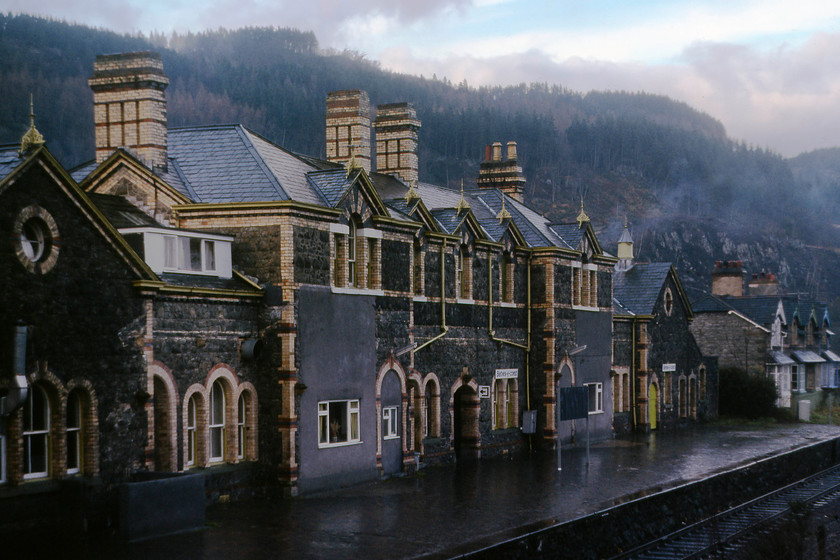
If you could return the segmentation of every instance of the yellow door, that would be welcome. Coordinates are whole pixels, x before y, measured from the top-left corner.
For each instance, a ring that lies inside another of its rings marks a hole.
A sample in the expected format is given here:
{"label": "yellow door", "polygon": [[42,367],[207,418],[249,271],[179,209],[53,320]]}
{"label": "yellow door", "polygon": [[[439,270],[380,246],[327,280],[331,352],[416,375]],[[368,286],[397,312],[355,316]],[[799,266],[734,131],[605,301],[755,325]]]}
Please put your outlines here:
{"label": "yellow door", "polygon": [[657,428],[657,390],[655,385],[651,384],[649,390],[648,401],[648,405],[649,421],[650,429],[653,430]]}

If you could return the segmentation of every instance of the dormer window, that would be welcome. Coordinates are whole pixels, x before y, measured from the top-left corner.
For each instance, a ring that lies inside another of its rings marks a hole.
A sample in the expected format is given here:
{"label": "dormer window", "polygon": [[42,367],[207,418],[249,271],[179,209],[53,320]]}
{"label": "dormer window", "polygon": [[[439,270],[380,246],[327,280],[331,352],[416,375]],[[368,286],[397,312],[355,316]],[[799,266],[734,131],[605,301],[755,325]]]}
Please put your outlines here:
{"label": "dormer window", "polygon": [[170,271],[181,272],[216,272],[215,241],[211,240],[189,237],[180,237],[173,235],[168,235],[164,237],[165,249],[165,262],[164,267]]}
{"label": "dormer window", "polygon": [[121,229],[120,233],[124,236],[155,273],[175,273],[217,276],[223,278],[232,277],[231,248],[232,238],[221,235],[163,228],[142,227]]}

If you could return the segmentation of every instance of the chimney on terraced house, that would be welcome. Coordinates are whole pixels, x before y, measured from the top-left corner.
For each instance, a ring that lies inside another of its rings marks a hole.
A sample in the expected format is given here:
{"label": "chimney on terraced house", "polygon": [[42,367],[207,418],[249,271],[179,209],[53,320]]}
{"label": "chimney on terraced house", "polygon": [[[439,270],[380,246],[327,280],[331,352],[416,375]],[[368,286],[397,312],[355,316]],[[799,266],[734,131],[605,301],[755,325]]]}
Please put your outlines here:
{"label": "chimney on terraced house", "polygon": [[377,114],[373,125],[376,133],[376,167],[378,172],[394,174],[400,177],[405,183],[410,185],[417,182],[419,178],[418,163],[418,133],[421,123],[417,117],[415,108],[411,104],[403,102],[377,106]]}
{"label": "chimney on terraced house", "polygon": [[496,188],[518,201],[523,202],[523,191],[526,180],[522,168],[518,163],[516,142],[507,142],[507,156],[505,160],[502,159],[502,145],[499,141],[486,148],[485,161],[480,164],[479,175],[477,179],[478,186],[485,189]]}
{"label": "chimney on terraced house", "polygon": [[774,274],[763,271],[759,274],[755,272],[748,284],[748,295],[779,295],[779,282],[777,276]]}
{"label": "chimney on terraced house", "polygon": [[342,90],[328,93],[326,104],[326,155],[328,161],[350,166],[352,160],[353,164],[362,167],[367,172],[371,172],[371,135],[370,104],[368,94],[360,90]]}
{"label": "chimney on terraced house", "polygon": [[94,109],[96,162],[102,162],[118,148],[126,149],[151,168],[165,168],[167,164],[167,123],[165,90],[169,82],[164,72],[160,54],[152,52],[136,52],[122,54],[100,55],[96,57],[93,76],[87,81],[94,94]]}
{"label": "chimney on terraced house", "polygon": [[738,261],[716,261],[714,270],[712,272],[712,295],[725,296],[739,297],[743,296],[743,270],[742,263],[739,259]]}

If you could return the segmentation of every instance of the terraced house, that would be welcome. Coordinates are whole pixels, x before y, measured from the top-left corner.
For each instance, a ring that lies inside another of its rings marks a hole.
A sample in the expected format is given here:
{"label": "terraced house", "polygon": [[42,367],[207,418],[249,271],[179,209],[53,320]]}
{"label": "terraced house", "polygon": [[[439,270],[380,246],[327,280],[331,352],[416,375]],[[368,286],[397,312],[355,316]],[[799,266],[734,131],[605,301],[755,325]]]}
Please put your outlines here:
{"label": "terraced house", "polygon": [[[6,416],[9,472],[0,499],[29,483],[23,449],[48,400],[57,426],[36,456],[50,456],[55,467],[39,473],[58,486],[71,479],[88,487],[101,479],[110,487],[138,472],[204,472],[213,496],[279,487],[292,494],[411,471],[426,462],[460,460],[553,446],[574,436],[574,426],[559,420],[558,388],[574,385],[590,387],[590,426],[594,438],[613,434],[613,268],[617,260],[603,251],[583,209],[570,223],[553,224],[523,203],[524,177],[514,142],[489,145],[472,189],[455,190],[423,182],[418,176],[417,147],[421,123],[410,103],[372,106],[361,90],[333,91],[326,100],[326,160],[291,153],[240,125],[167,129],[165,91],[168,82],[159,55],[145,52],[97,57],[90,83],[94,96],[96,160],[66,174],[43,147],[6,153],[2,194],[16,192],[22,201],[0,225],[23,248],[5,257],[15,274],[5,276],[12,299],[29,280],[68,285],[68,277],[84,277],[90,301],[80,302],[107,315],[86,351],[92,387],[77,404],[66,404],[72,380],[83,371],[59,349],[44,359],[38,345],[26,344],[20,372],[30,390]],[[40,166],[52,169],[50,189],[65,192],[60,203],[88,217],[54,227],[46,216],[60,213],[36,201],[38,189],[18,186],[23,170]],[[89,470],[65,470],[68,431],[77,425],[63,416],[81,406]],[[40,286],[30,314],[4,305],[1,318],[5,335],[18,320],[25,326],[46,324],[50,285]],[[96,264],[105,276],[70,260],[71,232],[83,226],[111,249],[73,255]],[[36,249],[47,238],[69,268],[37,272],[47,260]],[[80,337],[87,331],[67,302],[66,337]],[[95,359],[98,340],[119,366]],[[2,380],[8,387],[16,377],[3,365]]]}

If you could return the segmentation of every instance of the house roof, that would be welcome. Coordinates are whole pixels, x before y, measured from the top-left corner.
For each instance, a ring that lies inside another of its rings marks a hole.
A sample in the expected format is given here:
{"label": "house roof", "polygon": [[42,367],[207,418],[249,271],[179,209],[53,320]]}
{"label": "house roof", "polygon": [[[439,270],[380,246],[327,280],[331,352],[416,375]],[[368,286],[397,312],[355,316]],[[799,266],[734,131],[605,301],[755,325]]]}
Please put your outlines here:
{"label": "house roof", "polygon": [[626,314],[626,310],[630,310],[634,315],[652,315],[656,304],[671,268],[671,263],[639,263],[624,271],[615,270],[613,278],[614,314]]}
{"label": "house roof", "polygon": [[88,193],[88,196],[95,205],[105,216],[112,225],[118,229],[130,227],[146,226],[161,227],[163,226],[131,203],[122,196],[92,193]]}
{"label": "house roof", "polygon": [[733,310],[738,312],[758,324],[767,326],[774,323],[780,300],[788,323],[792,323],[794,317],[798,317],[801,323],[804,315],[817,322],[825,321],[829,322],[827,306],[823,303],[795,294],[785,295],[742,296],[738,297],[705,294],[691,305],[695,313],[726,312]]}
{"label": "house roof", "polygon": [[19,152],[20,146],[19,145],[14,145],[0,146],[0,180],[4,179],[14,171],[26,158],[19,157]]}
{"label": "house roof", "polygon": [[811,351],[807,350],[796,350],[791,352],[792,356],[797,362],[805,364],[810,363],[822,363],[826,361],[826,360],[815,353]]}
{"label": "house roof", "polygon": [[319,169],[311,163],[269,142],[240,124],[169,129],[168,134],[168,150],[170,165],[167,171],[173,186],[196,202],[215,203],[271,201],[291,199],[308,203],[323,205],[325,201],[307,179],[306,173]]}
{"label": "house roof", "polygon": [[771,353],[771,357],[776,364],[783,365],[790,365],[795,363],[795,361],[783,353],[779,351],[774,351]]}

